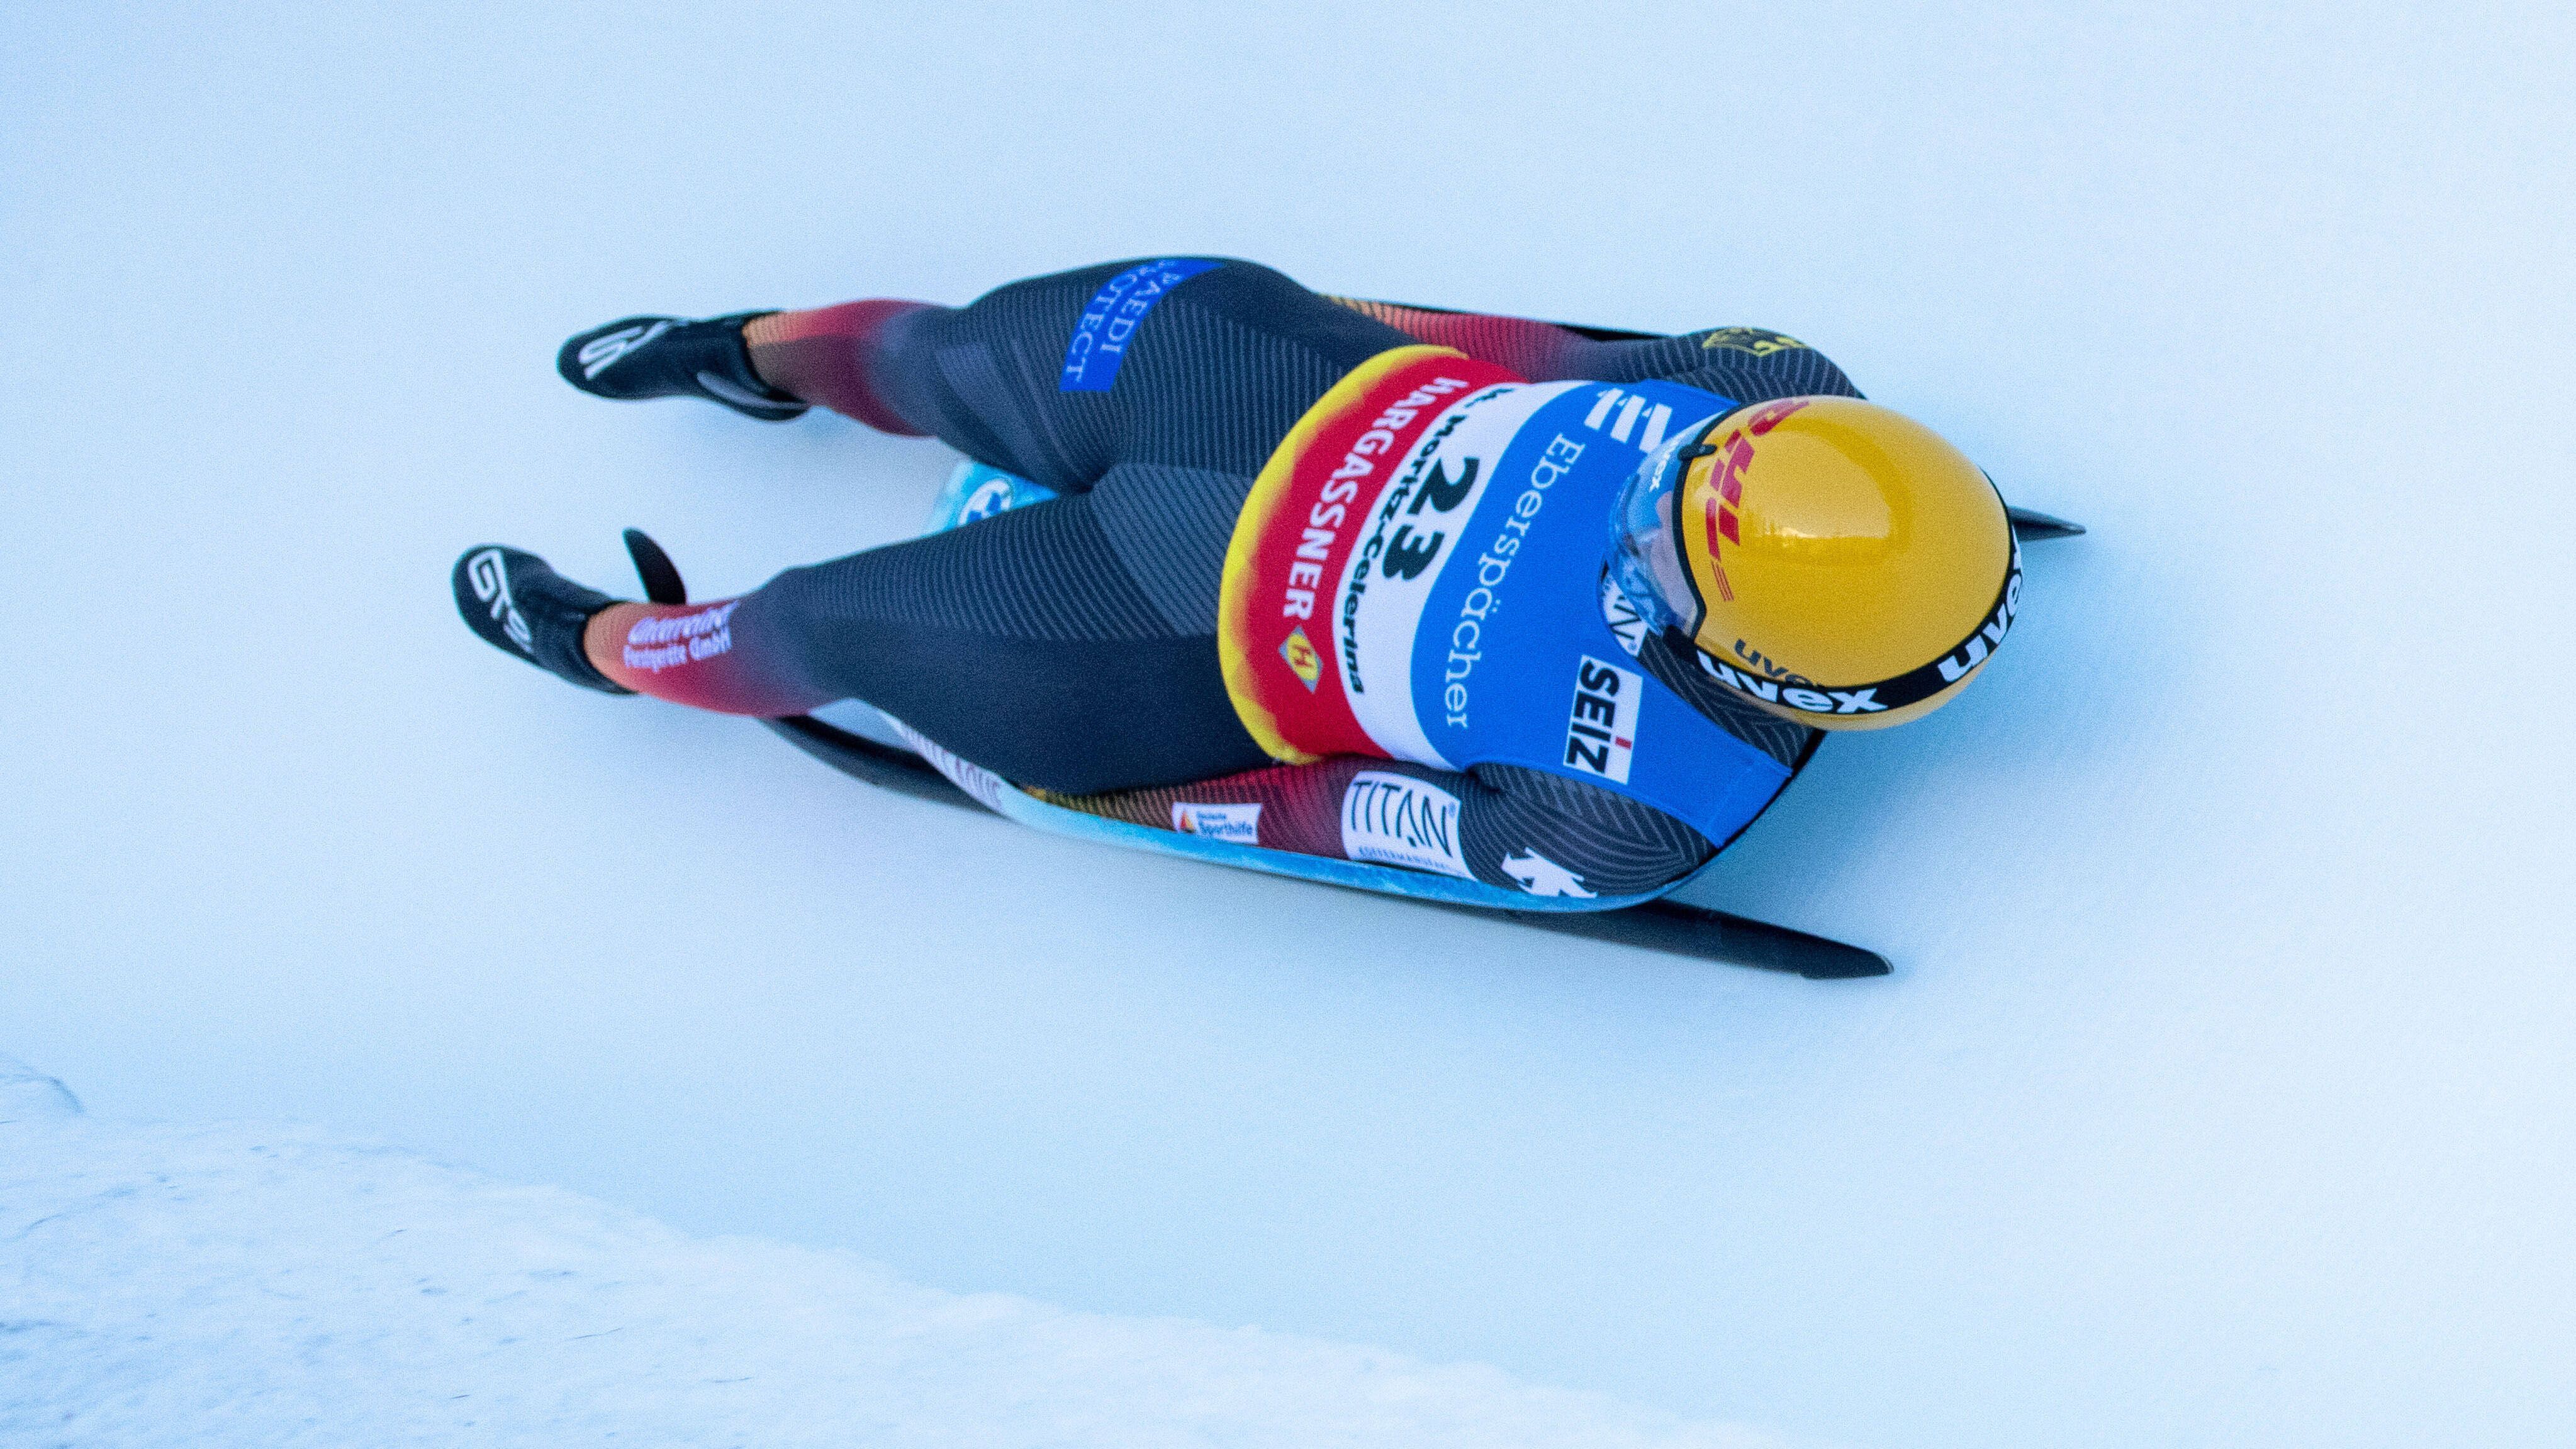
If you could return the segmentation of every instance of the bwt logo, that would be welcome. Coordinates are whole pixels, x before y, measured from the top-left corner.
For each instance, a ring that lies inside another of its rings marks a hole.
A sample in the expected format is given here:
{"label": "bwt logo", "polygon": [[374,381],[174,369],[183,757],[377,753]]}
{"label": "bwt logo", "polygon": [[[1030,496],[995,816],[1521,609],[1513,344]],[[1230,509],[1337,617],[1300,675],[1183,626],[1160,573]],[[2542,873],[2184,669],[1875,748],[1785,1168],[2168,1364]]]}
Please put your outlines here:
{"label": "bwt logo", "polygon": [[977,487],[960,510],[958,526],[981,521],[1009,510],[1013,504],[1014,486],[1008,478],[991,478]]}
{"label": "bwt logo", "polygon": [[1578,770],[1620,783],[1628,782],[1642,694],[1642,676],[1588,655],[1581,656],[1565,740],[1564,763]]}

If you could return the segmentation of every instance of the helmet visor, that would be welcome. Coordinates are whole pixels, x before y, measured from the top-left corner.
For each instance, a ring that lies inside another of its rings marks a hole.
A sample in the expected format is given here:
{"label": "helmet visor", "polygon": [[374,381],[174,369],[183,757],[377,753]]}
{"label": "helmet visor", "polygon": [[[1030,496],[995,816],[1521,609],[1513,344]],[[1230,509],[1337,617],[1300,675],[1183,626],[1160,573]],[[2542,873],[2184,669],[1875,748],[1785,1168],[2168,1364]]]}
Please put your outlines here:
{"label": "helmet visor", "polygon": [[1681,553],[1674,522],[1688,461],[1701,450],[1696,446],[1715,419],[1710,424],[1685,430],[1648,455],[1623,486],[1613,513],[1609,566],[1612,577],[1642,617],[1656,630],[1676,629],[1694,637],[1706,610]]}

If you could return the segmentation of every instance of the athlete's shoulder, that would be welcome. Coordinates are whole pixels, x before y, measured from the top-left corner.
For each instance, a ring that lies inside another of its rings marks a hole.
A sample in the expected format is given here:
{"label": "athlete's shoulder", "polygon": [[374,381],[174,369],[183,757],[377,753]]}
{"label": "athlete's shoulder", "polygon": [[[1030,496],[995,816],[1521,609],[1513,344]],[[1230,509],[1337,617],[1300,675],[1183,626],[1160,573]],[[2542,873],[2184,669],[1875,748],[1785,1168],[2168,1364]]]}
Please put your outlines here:
{"label": "athlete's shoulder", "polygon": [[1681,334],[1681,340],[1688,342],[1704,353],[1734,353],[1750,359],[1764,359],[1791,352],[1815,352],[1809,344],[1785,333],[1753,326],[1726,326]]}
{"label": "athlete's shoulder", "polygon": [[1760,327],[1735,325],[1705,329],[1678,335],[1662,346],[1640,349],[1640,361],[1650,364],[1647,376],[1694,386],[1743,402],[1759,402],[1781,397],[1815,395],[1861,396],[1841,367],[1812,345],[1786,333]]}
{"label": "athlete's shoulder", "polygon": [[1643,638],[1638,656],[1644,670],[1703,716],[1786,767],[1796,770],[1819,733],[1790,720],[1761,711],[1744,702],[1743,697],[1719,684],[1704,655],[1685,644],[1677,644],[1673,634],[1650,632]]}
{"label": "athlete's shoulder", "polygon": [[1461,819],[1465,856],[1481,879],[1512,885],[1529,894],[1571,896],[1623,895],[1658,890],[1695,870],[1715,852],[1713,842],[1686,822],[1646,802],[1601,785],[1542,770],[1507,764],[1482,764],[1473,769],[1472,808]]}

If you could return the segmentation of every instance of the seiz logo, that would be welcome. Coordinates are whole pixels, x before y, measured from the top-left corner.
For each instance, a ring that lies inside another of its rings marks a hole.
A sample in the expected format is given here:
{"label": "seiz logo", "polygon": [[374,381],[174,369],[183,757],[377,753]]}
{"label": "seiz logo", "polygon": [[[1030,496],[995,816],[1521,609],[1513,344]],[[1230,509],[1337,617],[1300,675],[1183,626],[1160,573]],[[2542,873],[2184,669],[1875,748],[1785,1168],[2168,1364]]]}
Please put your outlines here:
{"label": "seiz logo", "polygon": [[1642,675],[1587,655],[1581,656],[1562,760],[1566,765],[1616,782],[1628,782],[1642,694]]}
{"label": "seiz logo", "polygon": [[1340,817],[1344,855],[1351,860],[1397,865],[1468,879],[1474,878],[1463,858],[1459,797],[1412,776],[1380,771],[1360,771],[1346,788]]}
{"label": "seiz logo", "polygon": [[[1584,420],[1584,426],[1595,431],[1607,431],[1614,440],[1624,443],[1632,442],[1644,452],[1652,453],[1663,444],[1672,416],[1672,410],[1669,405],[1657,404],[1649,408],[1644,397],[1616,387],[1603,389]],[[1636,433],[1641,416],[1645,424],[1642,434]]]}
{"label": "seiz logo", "polygon": [[[670,319],[660,319],[652,322],[619,329],[594,339],[582,347],[576,356],[585,380],[592,379],[628,353],[644,347],[674,326]],[[764,404],[772,406],[776,404],[763,399]]]}

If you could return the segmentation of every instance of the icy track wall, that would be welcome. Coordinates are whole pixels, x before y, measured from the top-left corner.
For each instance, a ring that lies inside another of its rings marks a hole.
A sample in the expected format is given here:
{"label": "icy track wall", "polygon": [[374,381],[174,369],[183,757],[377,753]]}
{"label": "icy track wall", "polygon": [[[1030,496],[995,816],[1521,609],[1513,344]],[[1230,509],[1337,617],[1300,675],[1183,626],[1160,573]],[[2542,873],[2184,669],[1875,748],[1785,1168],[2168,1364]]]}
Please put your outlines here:
{"label": "icy track wall", "polygon": [[956,1445],[1124,1449],[1166,1445],[1583,1446],[1590,1449],[1760,1449],[1777,1439],[1634,1410],[1597,1396],[1526,1386],[1486,1367],[1434,1367],[1339,1345],[1180,1321],[1104,1318],[996,1294],[961,1296],[912,1286],[853,1256],[743,1238],[701,1240],[560,1189],[514,1187],[395,1150],[295,1128],[126,1126],[86,1120],[60,1083],[0,1056],[0,1443],[236,1447],[387,1444]]}
{"label": "icy track wall", "polygon": [[[857,1253],[913,1284],[1348,1343],[1864,1449],[2209,1444],[2291,1449],[2576,1443],[2576,1177],[2569,651],[2572,23],[2565,7],[1409,7],[761,6],[37,4],[0,7],[0,541],[10,612],[0,717],[0,1046],[71,1082],[102,1122],[286,1122],[580,1195],[686,1233]],[[595,585],[631,588],[617,528],[648,528],[710,599],[914,528],[953,457],[826,417],[767,427],[711,408],[588,399],[550,369],[563,337],[612,318],[906,295],[949,301],[1063,265],[1188,252],[1253,256],[1328,291],[1665,330],[1745,323],[1799,336],[2088,538],[2033,549],[2021,622],[1977,686],[1922,724],[1834,742],[1728,859],[1708,903],[1886,950],[1896,976],[1842,987],[1717,971],[1292,884],[1097,849],[860,789],[743,723],[571,690],[473,641],[444,587],[467,545],[515,542]]]}

